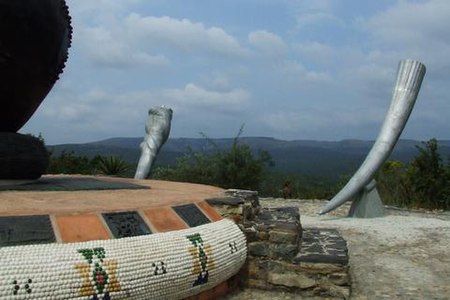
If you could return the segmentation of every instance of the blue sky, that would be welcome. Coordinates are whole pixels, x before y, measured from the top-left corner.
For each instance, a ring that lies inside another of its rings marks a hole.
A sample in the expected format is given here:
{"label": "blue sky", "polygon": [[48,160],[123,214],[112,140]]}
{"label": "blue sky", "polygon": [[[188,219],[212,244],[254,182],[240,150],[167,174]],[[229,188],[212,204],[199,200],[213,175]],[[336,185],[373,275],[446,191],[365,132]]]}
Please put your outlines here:
{"label": "blue sky", "polygon": [[245,136],[268,136],[288,140],[299,139],[338,140],[352,138],[372,140],[376,137],[390,102],[398,61],[407,58],[419,60],[427,66],[427,72],[416,104],[402,137],[423,140],[432,138],[450,139],[450,57],[450,0],[387,1],[310,0],[66,0],[72,17],[74,35],[68,63],[59,81],[21,132],[37,134],[41,132],[48,144],[88,142],[113,137],[143,137],[148,108],[164,104],[174,110],[171,137],[199,137],[199,131],[211,137],[233,137],[245,122]]}

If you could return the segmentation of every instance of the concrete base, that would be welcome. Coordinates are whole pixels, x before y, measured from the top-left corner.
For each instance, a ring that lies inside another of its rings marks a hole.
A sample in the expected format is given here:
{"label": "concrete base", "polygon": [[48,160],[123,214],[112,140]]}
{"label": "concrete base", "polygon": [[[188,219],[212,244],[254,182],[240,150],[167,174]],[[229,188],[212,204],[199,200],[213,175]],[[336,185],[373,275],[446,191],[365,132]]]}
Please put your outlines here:
{"label": "concrete base", "polygon": [[372,180],[368,185],[366,185],[353,202],[350,209],[348,216],[350,217],[363,218],[367,218],[384,217],[384,208],[378,192],[376,188],[376,181]]}

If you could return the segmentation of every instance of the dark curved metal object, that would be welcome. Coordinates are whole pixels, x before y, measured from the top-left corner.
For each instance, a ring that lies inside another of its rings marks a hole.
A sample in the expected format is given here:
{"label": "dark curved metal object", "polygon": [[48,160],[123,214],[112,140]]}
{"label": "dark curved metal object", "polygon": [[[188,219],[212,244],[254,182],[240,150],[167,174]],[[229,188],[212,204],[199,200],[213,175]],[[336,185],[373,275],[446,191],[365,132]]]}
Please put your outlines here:
{"label": "dark curved metal object", "polygon": [[68,8],[64,0],[0,0],[0,131],[7,132],[17,132],[30,118],[51,89],[61,73],[68,57],[68,50],[70,46],[72,34],[71,19],[69,15]]}
{"label": "dark curved metal object", "polygon": [[392,151],[402,132],[411,113],[418,95],[426,70],[426,66],[417,61],[411,60],[402,60],[399,64],[396,81],[390,106],[379,134],[374,144],[365,160],[349,181],[338,194],[333,197],[320,211],[319,214],[325,214],[335,209],[362,191],[364,187],[370,183],[378,169],[382,166]]}

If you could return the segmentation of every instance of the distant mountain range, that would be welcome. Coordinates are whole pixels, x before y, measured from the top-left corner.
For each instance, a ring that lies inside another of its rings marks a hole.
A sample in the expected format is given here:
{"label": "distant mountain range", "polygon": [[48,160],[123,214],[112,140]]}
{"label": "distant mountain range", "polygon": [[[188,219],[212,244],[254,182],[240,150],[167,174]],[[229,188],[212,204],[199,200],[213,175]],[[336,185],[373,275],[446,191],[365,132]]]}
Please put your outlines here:
{"label": "distant mountain range", "polygon": [[[298,140],[288,141],[265,137],[241,137],[238,143],[247,144],[256,153],[260,150],[265,150],[269,152],[275,164],[271,167],[271,171],[289,174],[298,174],[333,178],[337,178],[342,175],[351,175],[359,166],[373,145],[373,141],[359,140],[326,141],[304,140]],[[80,144],[64,144],[47,146],[52,153],[57,156],[63,151],[69,152],[73,151],[77,155],[92,157],[96,155],[112,155],[119,156],[132,164],[137,164],[140,154],[139,145],[143,138],[111,138],[102,141]],[[168,140],[162,148],[155,165],[172,165],[176,162],[176,158],[186,153],[189,147],[194,151],[208,152],[217,149],[228,149],[233,142],[232,138],[215,139],[195,138],[174,138]],[[420,141],[412,140],[400,140],[397,144],[389,159],[408,162],[419,153],[416,147],[422,145]],[[450,140],[440,140],[439,148],[444,160],[450,157]]]}

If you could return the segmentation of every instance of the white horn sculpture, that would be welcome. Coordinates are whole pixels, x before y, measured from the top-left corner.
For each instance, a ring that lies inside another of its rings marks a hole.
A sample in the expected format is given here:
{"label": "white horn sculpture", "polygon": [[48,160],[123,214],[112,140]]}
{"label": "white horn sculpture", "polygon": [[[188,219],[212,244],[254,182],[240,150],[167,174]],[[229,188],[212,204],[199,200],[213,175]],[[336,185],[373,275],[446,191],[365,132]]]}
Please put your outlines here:
{"label": "white horn sculpture", "polygon": [[172,109],[161,106],[152,108],[148,112],[149,116],[145,128],[146,134],[143,141],[140,145],[141,150],[141,154],[134,179],[145,179],[149,174],[153,163],[161,147],[167,140],[170,132],[172,115]]}
{"label": "white horn sculpture", "polygon": [[[402,60],[399,64],[396,83],[393,92],[391,103],[379,134],[374,144],[365,160],[349,181],[338,194],[337,194],[320,210],[319,214],[325,214],[335,209],[353,197],[359,194],[366,194],[375,189],[375,183],[373,179],[375,174],[389,156],[398,140],[400,135],[403,130],[413,108],[423,80],[426,71],[426,67],[422,63],[412,60]],[[353,205],[349,214],[356,209]]]}

